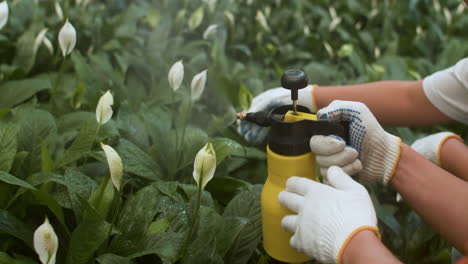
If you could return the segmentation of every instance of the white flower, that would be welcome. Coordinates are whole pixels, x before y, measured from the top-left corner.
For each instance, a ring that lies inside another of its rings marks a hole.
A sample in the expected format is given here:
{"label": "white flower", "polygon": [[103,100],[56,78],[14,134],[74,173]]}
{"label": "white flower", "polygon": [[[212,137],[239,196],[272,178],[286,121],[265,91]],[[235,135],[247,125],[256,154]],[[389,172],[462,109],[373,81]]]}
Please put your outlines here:
{"label": "white flower", "polygon": [[208,26],[206,30],[204,31],[203,35],[203,39],[205,39],[206,40],[211,34],[215,33],[218,27],[217,23],[212,25]]}
{"label": "white flower", "polygon": [[193,101],[195,101],[199,99],[203,92],[206,84],[207,76],[207,70],[205,70],[194,76],[191,82],[191,96]]}
{"label": "white flower", "polygon": [[120,191],[121,185],[122,184],[123,166],[122,161],[118,153],[111,147],[107,145],[101,143],[101,146],[105,153],[106,158],[108,163],[111,179],[113,184],[118,191]]}
{"label": "white flower", "polygon": [[258,10],[256,15],[256,19],[257,21],[265,31],[269,32],[270,30],[267,20],[265,16],[261,10]]}
{"label": "white flower", "polygon": [[168,77],[171,88],[175,91],[179,89],[184,77],[184,67],[182,61],[178,61],[172,66],[169,72]]}
{"label": "white flower", "polygon": [[43,39],[43,43],[46,47],[51,55],[54,53],[54,48],[52,42],[46,37]]}
{"label": "white flower", "polygon": [[194,165],[193,176],[199,187],[201,186],[201,189],[204,189],[207,183],[213,178],[216,168],[216,155],[215,151],[211,142],[209,142],[198,152],[195,158]]}
{"label": "white flower", "polygon": [[9,12],[7,1],[4,1],[0,3],[0,30],[4,27],[7,22],[8,18]]}
{"label": "white flower", "polygon": [[231,26],[234,26],[235,24],[235,18],[233,14],[229,11],[225,11],[224,15],[225,15],[229,22]]}
{"label": "white flower", "polygon": [[42,42],[43,44],[44,39],[48,29],[46,27],[39,32],[34,41],[33,49],[33,53],[36,54],[39,47]]}
{"label": "white flower", "polygon": [[62,9],[58,1],[55,1],[54,6],[56,13],[60,21],[61,19],[61,22],[64,18]]}
{"label": "white flower", "polygon": [[114,101],[113,98],[112,94],[108,90],[105,94],[100,97],[96,110],[96,117],[97,121],[100,125],[104,124],[109,121],[112,117],[113,112],[112,107]]}
{"label": "white flower", "polygon": [[76,31],[72,24],[67,19],[64,25],[60,31],[58,36],[59,42],[60,47],[62,51],[62,53],[64,57],[70,54],[74,48],[76,44]]}
{"label": "white flower", "polygon": [[34,248],[36,252],[39,256],[39,258],[42,264],[55,264],[56,260],[56,255],[58,247],[58,239],[55,233],[53,228],[50,224],[48,219],[46,218],[44,223],[38,227],[34,233]]}

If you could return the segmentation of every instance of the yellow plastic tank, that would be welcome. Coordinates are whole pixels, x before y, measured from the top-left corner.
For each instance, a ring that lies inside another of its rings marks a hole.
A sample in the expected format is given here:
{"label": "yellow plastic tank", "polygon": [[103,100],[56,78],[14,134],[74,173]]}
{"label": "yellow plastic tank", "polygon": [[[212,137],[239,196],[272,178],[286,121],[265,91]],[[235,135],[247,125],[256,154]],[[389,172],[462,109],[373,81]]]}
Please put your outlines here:
{"label": "yellow plastic tank", "polygon": [[[317,181],[315,156],[311,151],[305,154],[294,156],[288,156],[280,155],[274,152],[267,146],[268,177],[264,185],[261,198],[262,210],[263,238],[263,242],[264,248],[269,255],[275,259],[283,262],[292,263],[299,263],[308,261],[310,258],[296,251],[290,247],[289,243],[292,233],[285,232],[281,226],[281,221],[284,216],[295,213],[281,206],[278,200],[278,194],[286,188],[286,182],[289,177],[296,176],[305,177]],[[312,114],[307,114],[303,113],[295,114],[288,112],[283,121],[290,122],[298,121],[304,119],[316,120],[316,116]]]}

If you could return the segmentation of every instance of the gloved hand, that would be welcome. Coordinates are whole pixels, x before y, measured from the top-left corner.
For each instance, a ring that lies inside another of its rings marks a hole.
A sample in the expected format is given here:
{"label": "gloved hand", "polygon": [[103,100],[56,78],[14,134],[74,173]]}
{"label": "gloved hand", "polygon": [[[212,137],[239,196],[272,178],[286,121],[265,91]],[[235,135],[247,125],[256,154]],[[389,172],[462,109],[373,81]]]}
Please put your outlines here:
{"label": "gloved hand", "polygon": [[[250,107],[246,112],[269,111],[278,106],[292,104],[290,90],[283,88],[273,88],[275,89],[270,89],[256,96],[253,100]],[[268,128],[259,126],[250,122],[246,121],[237,120],[237,129],[238,133],[251,143],[258,144],[264,140],[268,132]],[[315,104],[313,93],[314,86],[310,85],[298,91],[298,105],[303,105],[313,112],[317,110],[314,104]]]}
{"label": "gloved hand", "polygon": [[362,165],[358,157],[358,153],[355,149],[351,147],[346,145],[345,141],[341,138],[337,136],[327,136],[317,135],[312,137],[310,141],[310,145],[311,151],[315,153],[317,162],[320,166],[321,175],[326,179],[327,175],[328,168],[332,166],[338,166],[342,168],[347,175],[354,175],[362,170]]}
{"label": "gloved hand", "polygon": [[350,122],[349,130],[350,145],[359,152],[359,158],[362,163],[362,171],[359,173],[358,180],[363,183],[367,183],[380,181],[386,184],[390,181],[396,169],[400,157],[401,145],[401,139],[386,132],[380,125],[367,106],[363,103],[337,100],[332,102],[329,106],[319,110],[317,114],[319,118],[331,121],[337,121],[344,120]]}
{"label": "gloved hand", "polygon": [[411,146],[414,150],[423,156],[427,159],[440,166],[441,164],[440,153],[443,145],[448,139],[452,138],[456,138],[463,142],[460,136],[450,132],[440,132],[420,139],[415,141]]}
{"label": "gloved hand", "polygon": [[292,177],[288,179],[285,191],[279,193],[279,201],[281,205],[288,208],[298,214],[285,216],[282,220],[282,226],[285,231],[294,233],[290,241],[291,247],[323,263],[338,263],[349,241],[360,231],[367,229],[372,230],[378,234],[376,214],[368,192],[363,186],[356,182],[339,167],[333,166],[328,169],[328,178],[330,186],[319,183],[306,178],[298,177]]}

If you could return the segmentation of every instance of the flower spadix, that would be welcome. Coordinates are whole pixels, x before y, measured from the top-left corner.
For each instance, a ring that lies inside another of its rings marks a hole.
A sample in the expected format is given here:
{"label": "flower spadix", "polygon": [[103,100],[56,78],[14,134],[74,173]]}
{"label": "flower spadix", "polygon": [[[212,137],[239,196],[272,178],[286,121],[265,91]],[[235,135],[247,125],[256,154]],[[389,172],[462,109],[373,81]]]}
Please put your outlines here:
{"label": "flower spadix", "polygon": [[194,165],[193,176],[198,186],[204,189],[207,183],[213,178],[216,168],[216,155],[215,151],[211,142],[209,142],[198,152],[195,158]]}
{"label": "flower spadix", "polygon": [[168,77],[171,88],[175,91],[180,88],[181,85],[184,77],[184,67],[182,61],[178,61],[172,66],[169,72]]}
{"label": "flower spadix", "polygon": [[120,191],[122,182],[123,168],[122,160],[116,150],[109,146],[102,143],[101,142],[101,147],[104,151],[108,164],[112,183],[118,191]]}
{"label": "flower spadix", "polygon": [[67,19],[64,25],[61,29],[58,37],[59,43],[62,53],[64,57],[70,54],[73,50],[76,44],[76,31],[72,24]]}
{"label": "flower spadix", "polygon": [[4,1],[0,3],[0,29],[2,29],[4,27],[8,20],[9,11],[7,1]]}
{"label": "flower spadix", "polygon": [[203,92],[206,84],[207,76],[207,70],[205,70],[201,72],[193,77],[191,84],[191,96],[194,101],[199,99]]}
{"label": "flower spadix", "polygon": [[97,121],[100,125],[104,124],[109,121],[112,117],[113,112],[112,107],[114,101],[113,98],[112,94],[108,90],[105,94],[100,97],[96,110],[96,117]]}
{"label": "flower spadix", "polygon": [[34,248],[39,257],[42,264],[55,264],[56,260],[56,255],[58,247],[58,239],[55,233],[53,228],[50,224],[48,219],[46,218],[44,223],[38,227],[34,233],[34,238],[33,236],[34,244]]}

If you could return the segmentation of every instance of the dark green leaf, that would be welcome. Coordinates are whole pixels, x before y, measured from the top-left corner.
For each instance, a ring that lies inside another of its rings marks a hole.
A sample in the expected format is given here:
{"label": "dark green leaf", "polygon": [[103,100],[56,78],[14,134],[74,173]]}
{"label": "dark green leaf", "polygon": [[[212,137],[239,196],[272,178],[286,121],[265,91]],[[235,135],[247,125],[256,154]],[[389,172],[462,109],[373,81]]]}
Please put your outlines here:
{"label": "dark green leaf", "polygon": [[12,215],[7,211],[0,209],[0,233],[11,235],[23,241],[31,248],[33,248],[32,237],[33,239],[33,230],[26,225],[19,219]]}
{"label": "dark green leaf", "polygon": [[124,170],[126,171],[153,181],[161,178],[161,171],[159,165],[145,152],[135,145],[129,141],[122,139],[117,147],[117,151],[121,157],[124,166]]}
{"label": "dark green leaf", "polygon": [[242,217],[248,219],[248,222],[242,230],[224,258],[225,262],[235,264],[246,263],[254,251],[261,239],[262,232],[261,227],[261,210],[260,199],[262,186],[256,184],[251,190],[247,190],[240,193],[226,206],[223,216]]}
{"label": "dark green leaf", "polygon": [[11,168],[16,154],[17,148],[17,137],[18,129],[15,125],[8,123],[9,124],[0,123],[0,171],[9,172]]}
{"label": "dark green leaf", "polygon": [[101,245],[107,239],[110,234],[111,225],[104,221],[85,221],[79,225],[73,232],[71,238],[67,256],[66,261],[67,264],[85,264],[89,262],[97,250]]}
{"label": "dark green leaf", "polygon": [[12,175],[2,171],[0,171],[0,181],[2,181],[9,184],[14,185],[20,186],[31,190],[37,190],[36,188],[27,182],[24,181]]}
{"label": "dark green leaf", "polygon": [[26,79],[14,81],[10,81],[5,83],[0,86],[0,92],[2,95],[0,98],[0,108],[9,108],[18,104],[33,96],[38,92],[46,89],[50,89],[51,85],[49,80],[45,79],[34,78],[32,79]]}
{"label": "dark green leaf", "polygon": [[133,262],[128,258],[119,256],[112,254],[105,254],[100,256],[96,259],[98,263],[103,264],[132,264]]}

